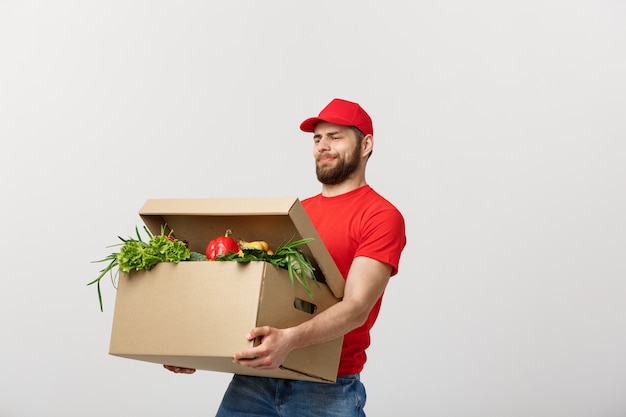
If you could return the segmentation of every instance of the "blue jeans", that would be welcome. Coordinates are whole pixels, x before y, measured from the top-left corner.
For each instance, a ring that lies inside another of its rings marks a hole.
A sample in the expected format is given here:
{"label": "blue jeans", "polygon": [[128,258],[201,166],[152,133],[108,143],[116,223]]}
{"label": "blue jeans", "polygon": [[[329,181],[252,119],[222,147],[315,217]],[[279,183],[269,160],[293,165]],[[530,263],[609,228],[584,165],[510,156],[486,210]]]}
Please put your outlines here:
{"label": "blue jeans", "polygon": [[225,393],[216,417],[249,417],[253,416],[264,417],[365,417],[364,408],[366,397],[365,389],[357,374],[338,377],[334,384],[271,378],[235,375]]}

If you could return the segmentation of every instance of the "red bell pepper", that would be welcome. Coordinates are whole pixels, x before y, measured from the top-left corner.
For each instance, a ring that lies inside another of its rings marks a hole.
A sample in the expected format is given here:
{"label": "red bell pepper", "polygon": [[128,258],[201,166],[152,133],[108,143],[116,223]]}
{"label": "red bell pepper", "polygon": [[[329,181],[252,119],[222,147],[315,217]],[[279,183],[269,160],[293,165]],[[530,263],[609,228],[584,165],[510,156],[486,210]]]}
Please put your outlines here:
{"label": "red bell pepper", "polygon": [[215,260],[218,255],[225,255],[231,252],[237,253],[240,249],[238,243],[232,238],[230,236],[232,232],[228,228],[224,236],[220,236],[214,239],[208,243],[206,250],[206,256],[208,260]]}

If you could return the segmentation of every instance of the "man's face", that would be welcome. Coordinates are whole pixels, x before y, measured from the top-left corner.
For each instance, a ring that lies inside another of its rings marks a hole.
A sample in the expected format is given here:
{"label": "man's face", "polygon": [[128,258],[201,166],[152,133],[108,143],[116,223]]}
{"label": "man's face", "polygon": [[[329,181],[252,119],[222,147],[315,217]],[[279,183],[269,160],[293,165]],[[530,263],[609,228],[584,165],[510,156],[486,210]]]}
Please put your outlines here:
{"label": "man's face", "polygon": [[324,122],[320,122],[315,126],[314,137],[314,148],[313,152],[316,163],[316,172],[318,180],[323,184],[330,185],[335,185],[340,183],[353,174],[359,167],[361,162],[360,151],[360,146],[353,130],[347,127]]}

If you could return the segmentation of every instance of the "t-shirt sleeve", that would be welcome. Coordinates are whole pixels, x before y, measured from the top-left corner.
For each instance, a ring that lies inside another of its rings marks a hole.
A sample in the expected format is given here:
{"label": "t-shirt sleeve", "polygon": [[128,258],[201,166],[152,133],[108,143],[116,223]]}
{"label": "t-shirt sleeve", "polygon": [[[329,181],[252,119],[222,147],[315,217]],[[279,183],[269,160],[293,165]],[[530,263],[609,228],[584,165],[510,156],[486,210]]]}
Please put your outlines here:
{"label": "t-shirt sleeve", "polygon": [[390,265],[392,268],[391,276],[397,275],[401,254],[406,244],[405,223],[402,215],[396,208],[389,208],[380,211],[371,216],[367,222],[363,231],[364,235],[360,245],[356,250],[355,257],[362,256],[371,258]]}

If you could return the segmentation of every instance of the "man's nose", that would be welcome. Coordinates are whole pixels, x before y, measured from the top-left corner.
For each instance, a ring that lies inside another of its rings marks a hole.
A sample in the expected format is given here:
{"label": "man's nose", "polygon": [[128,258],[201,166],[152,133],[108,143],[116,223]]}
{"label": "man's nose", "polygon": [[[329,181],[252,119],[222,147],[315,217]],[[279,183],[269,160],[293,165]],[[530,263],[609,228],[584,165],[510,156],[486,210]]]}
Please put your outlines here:
{"label": "man's nose", "polygon": [[329,149],[330,140],[322,137],[317,143],[316,146],[318,150],[325,150]]}

